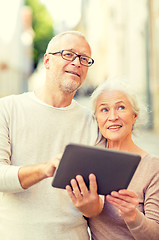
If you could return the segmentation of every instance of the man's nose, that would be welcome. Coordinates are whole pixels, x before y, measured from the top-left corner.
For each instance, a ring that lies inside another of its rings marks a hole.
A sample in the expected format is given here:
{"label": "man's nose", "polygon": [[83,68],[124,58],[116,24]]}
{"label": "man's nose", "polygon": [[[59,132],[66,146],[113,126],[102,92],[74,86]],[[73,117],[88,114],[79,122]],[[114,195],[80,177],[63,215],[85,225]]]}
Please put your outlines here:
{"label": "man's nose", "polygon": [[75,56],[72,61],[73,64],[77,65],[81,65],[80,60],[80,56]]}

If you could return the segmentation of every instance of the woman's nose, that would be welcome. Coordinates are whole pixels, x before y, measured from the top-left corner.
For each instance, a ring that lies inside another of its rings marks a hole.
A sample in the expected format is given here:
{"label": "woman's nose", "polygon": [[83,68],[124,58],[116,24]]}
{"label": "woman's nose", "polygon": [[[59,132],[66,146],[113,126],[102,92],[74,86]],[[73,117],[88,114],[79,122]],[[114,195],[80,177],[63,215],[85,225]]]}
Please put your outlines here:
{"label": "woman's nose", "polygon": [[116,110],[112,109],[114,110],[110,110],[109,112],[108,119],[113,121],[118,119],[118,115]]}

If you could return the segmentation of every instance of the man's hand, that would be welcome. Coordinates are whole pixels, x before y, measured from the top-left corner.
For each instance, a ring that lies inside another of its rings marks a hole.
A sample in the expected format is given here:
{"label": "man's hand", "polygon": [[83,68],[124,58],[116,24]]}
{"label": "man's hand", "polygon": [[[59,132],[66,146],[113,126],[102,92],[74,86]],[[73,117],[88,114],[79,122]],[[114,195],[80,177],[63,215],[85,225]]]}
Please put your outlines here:
{"label": "man's hand", "polygon": [[104,203],[103,201],[97,193],[97,185],[96,178],[94,174],[90,174],[89,177],[89,191],[81,175],[76,176],[76,180],[74,179],[71,180],[71,184],[72,188],[68,185],[66,187],[67,192],[73,203],[76,208],[81,211],[84,216],[87,217],[93,217],[97,215],[102,211]]}
{"label": "man's hand", "polygon": [[55,157],[50,161],[46,163],[38,164],[34,165],[24,166],[19,169],[18,175],[20,183],[23,189],[26,189],[37,183],[46,178],[51,177],[53,176],[56,169],[57,168],[61,158],[61,154]]}
{"label": "man's hand", "polygon": [[45,177],[45,178],[52,177],[53,177],[54,174],[56,169],[58,166],[62,156],[62,154],[57,155],[55,158],[54,158],[48,162],[43,164],[43,168],[42,170]]}

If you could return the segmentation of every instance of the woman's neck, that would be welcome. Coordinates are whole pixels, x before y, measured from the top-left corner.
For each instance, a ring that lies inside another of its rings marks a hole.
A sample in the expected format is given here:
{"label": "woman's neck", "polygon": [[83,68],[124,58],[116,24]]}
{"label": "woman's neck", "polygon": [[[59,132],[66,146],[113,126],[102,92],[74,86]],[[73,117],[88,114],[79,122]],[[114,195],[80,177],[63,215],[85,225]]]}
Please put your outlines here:
{"label": "woman's neck", "polygon": [[135,153],[141,155],[142,157],[146,155],[148,153],[146,152],[136,145],[131,138],[129,139],[124,140],[126,141],[115,141],[107,140],[106,142],[107,148],[120,151],[124,151],[132,153]]}

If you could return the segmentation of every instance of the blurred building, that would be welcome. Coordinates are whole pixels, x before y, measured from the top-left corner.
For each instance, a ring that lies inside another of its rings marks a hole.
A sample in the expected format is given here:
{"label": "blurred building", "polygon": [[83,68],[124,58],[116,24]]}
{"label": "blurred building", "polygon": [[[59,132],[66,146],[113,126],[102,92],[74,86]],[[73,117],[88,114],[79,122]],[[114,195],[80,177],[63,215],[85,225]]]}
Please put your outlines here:
{"label": "blurred building", "polygon": [[88,71],[88,82],[91,87],[95,87],[108,77],[121,76],[125,77],[136,89],[138,93],[149,109],[149,120],[148,127],[159,131],[159,67],[158,69],[159,61],[159,44],[157,47],[157,42],[159,42],[159,0],[82,0],[82,17],[77,29],[85,33],[92,47],[92,56],[95,60],[95,65]]}
{"label": "blurred building", "polygon": [[[159,61],[159,0],[82,0],[78,1],[78,5],[72,0],[62,2],[62,0],[58,1],[40,1],[48,3],[48,8],[54,18],[54,23],[56,27],[56,33],[72,29],[79,30],[85,34],[92,48],[92,56],[95,60],[94,65],[89,69],[87,80],[84,84],[83,90],[79,90],[84,93],[90,93],[99,83],[103,82],[106,78],[116,76],[125,77],[135,88],[149,109],[149,121],[147,127],[159,132],[159,67],[158,69]],[[19,93],[27,90],[27,80],[32,70],[32,42],[34,35],[32,28],[32,12],[28,7],[24,7],[24,0],[15,0],[13,1],[7,0],[0,4],[0,16],[4,16],[0,22],[0,97],[12,93]],[[39,79],[37,74],[41,73],[41,64],[34,76],[36,80]],[[63,3],[63,9],[60,8]]]}
{"label": "blurred building", "polygon": [[0,26],[0,30],[1,28],[0,35],[0,97],[12,94],[17,94],[23,92],[27,90],[27,82],[26,78],[28,77],[31,72],[32,68],[32,46],[33,32],[31,27],[31,23],[32,19],[31,12],[28,8],[26,10],[24,7],[24,0],[13,0],[15,1],[6,0],[0,2],[0,19],[1,17]]}
{"label": "blurred building", "polygon": [[149,0],[148,3],[149,10],[150,34],[150,84],[150,88],[152,95],[152,104],[153,114],[154,122],[153,120],[154,125],[154,129],[158,131],[159,133],[159,43],[159,1],[157,0]]}
{"label": "blurred building", "polygon": [[30,76],[33,71],[33,44],[34,32],[32,26],[32,19],[33,17],[32,10],[31,8],[27,6],[23,6],[21,10],[22,26],[22,30],[20,38],[21,38],[22,50],[23,51],[22,58],[22,62],[23,64],[21,65],[22,75],[22,80],[23,84],[22,87],[23,91],[27,91],[28,89],[28,80]]}

